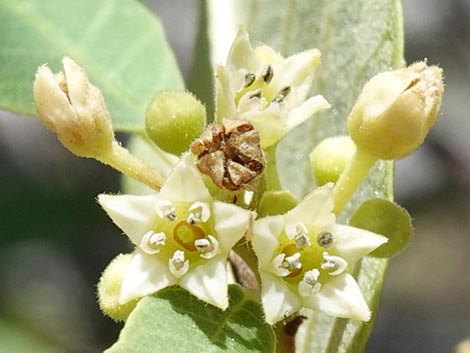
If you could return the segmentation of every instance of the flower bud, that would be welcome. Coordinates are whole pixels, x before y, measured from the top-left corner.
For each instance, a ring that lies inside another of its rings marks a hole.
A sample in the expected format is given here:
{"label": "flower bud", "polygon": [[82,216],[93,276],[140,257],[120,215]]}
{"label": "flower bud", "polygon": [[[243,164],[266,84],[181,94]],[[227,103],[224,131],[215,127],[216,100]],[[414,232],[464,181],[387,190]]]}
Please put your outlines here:
{"label": "flower bud", "polygon": [[80,67],[70,58],[62,58],[63,70],[56,75],[45,65],[38,67],[34,84],[34,99],[41,121],[51,130],[57,133],[59,139],[65,147],[78,156],[95,158],[109,151],[114,140],[114,134],[109,113],[106,107],[101,91],[90,83],[85,70]]}
{"label": "flower bud", "polygon": [[126,320],[129,315],[138,303],[139,299],[135,299],[127,302],[124,304],[120,304],[119,300],[123,278],[127,268],[132,258],[132,254],[120,254],[113,259],[103,273],[98,284],[98,292],[97,290],[99,304],[102,312],[117,321],[121,321]]}
{"label": "flower bud", "polygon": [[205,107],[192,94],[185,92],[175,92],[162,91],[156,95],[148,107],[146,115],[146,129],[149,136],[159,147],[165,151],[175,155],[179,155],[188,149],[191,142],[203,133],[206,122],[206,114]]}
{"label": "flower bud", "polygon": [[325,139],[317,145],[309,155],[313,172],[317,186],[321,186],[329,182],[335,182],[337,181],[356,151],[356,146],[349,136],[338,136]]}
{"label": "flower bud", "polygon": [[348,127],[351,137],[358,147],[371,155],[381,159],[399,159],[411,153],[423,142],[436,119],[442,99],[443,89],[442,70],[435,66],[427,66],[425,62],[417,62],[407,68],[381,73],[373,77],[364,87],[348,118]]}

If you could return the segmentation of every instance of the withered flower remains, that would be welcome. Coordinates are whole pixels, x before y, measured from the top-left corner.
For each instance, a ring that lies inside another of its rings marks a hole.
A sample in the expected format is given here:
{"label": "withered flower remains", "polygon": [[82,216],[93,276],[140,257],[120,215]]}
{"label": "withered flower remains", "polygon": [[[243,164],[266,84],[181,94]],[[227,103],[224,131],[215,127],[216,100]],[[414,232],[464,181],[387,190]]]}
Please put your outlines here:
{"label": "withered flower remains", "polygon": [[252,189],[258,176],[263,172],[265,166],[266,160],[265,154],[261,148],[259,135],[251,123],[242,120],[224,119],[222,125],[214,124],[210,125],[202,135],[191,144],[191,151],[198,157],[197,166],[200,172],[209,176],[218,187],[235,191],[241,188]]}

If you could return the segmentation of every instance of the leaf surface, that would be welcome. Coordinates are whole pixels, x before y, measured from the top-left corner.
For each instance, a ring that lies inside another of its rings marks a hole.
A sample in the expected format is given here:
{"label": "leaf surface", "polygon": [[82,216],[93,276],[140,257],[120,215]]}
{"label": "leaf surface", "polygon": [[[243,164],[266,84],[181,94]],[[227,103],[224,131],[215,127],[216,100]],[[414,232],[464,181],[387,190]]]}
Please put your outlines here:
{"label": "leaf surface", "polygon": [[147,105],[157,90],[166,89],[182,89],[184,85],[173,54],[166,41],[161,24],[146,8],[137,1],[109,0],[96,1],[92,0],[71,1],[53,0],[44,1],[36,0],[1,0],[0,8],[0,108],[21,114],[36,115],[32,94],[32,85],[37,67],[42,64],[47,63],[55,73],[61,69],[61,58],[66,55],[73,59],[89,73],[91,82],[102,90],[116,129],[128,131],[142,131],[144,127],[144,118]]}

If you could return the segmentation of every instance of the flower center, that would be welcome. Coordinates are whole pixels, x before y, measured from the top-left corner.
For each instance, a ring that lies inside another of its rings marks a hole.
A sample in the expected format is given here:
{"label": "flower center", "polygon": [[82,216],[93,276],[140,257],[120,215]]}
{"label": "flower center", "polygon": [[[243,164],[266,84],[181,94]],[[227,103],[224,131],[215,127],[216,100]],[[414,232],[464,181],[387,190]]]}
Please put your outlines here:
{"label": "flower center", "polygon": [[236,93],[235,100],[235,104],[239,106],[247,104],[257,103],[259,110],[265,110],[270,104],[277,103],[281,104],[291,91],[291,87],[289,86],[284,87],[277,92],[270,84],[275,74],[272,65],[265,65],[258,74],[250,73],[245,74],[245,79],[244,86]]}
{"label": "flower center", "polygon": [[335,255],[335,239],[333,234],[300,222],[287,222],[283,232],[279,238],[279,245],[271,263],[271,272],[282,278],[293,291],[297,291],[302,296],[312,295],[318,292],[323,284],[330,280],[332,276],[336,276],[342,273],[347,269],[348,263],[342,257]]}
{"label": "flower center", "polygon": [[141,249],[148,254],[158,256],[162,261],[167,262],[171,273],[178,278],[182,276],[188,271],[191,266],[195,266],[206,260],[211,258],[219,253],[219,243],[215,235],[214,223],[211,214],[211,209],[209,204],[203,202],[185,203],[176,203],[166,200],[159,200],[155,210],[156,215],[153,228],[143,235],[140,245]]}

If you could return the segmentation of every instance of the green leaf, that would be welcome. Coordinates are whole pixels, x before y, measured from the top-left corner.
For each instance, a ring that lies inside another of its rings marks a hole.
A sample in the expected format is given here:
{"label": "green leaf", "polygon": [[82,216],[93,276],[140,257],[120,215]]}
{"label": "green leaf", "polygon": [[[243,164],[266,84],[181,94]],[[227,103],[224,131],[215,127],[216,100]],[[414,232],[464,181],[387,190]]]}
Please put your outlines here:
{"label": "green leaf", "polygon": [[139,131],[144,129],[144,116],[147,105],[157,90],[166,89],[183,89],[183,82],[172,52],[167,43],[160,22],[143,6],[137,1],[107,0],[98,1],[90,0],[73,1],[51,0],[46,1],[36,0],[21,1],[15,0],[2,0],[0,7],[0,108],[22,114],[33,115],[37,113],[33,104],[32,87],[35,71],[40,64],[47,63],[56,72],[60,70],[60,61],[63,56],[69,56],[88,71],[91,82],[102,90],[113,119],[114,127],[119,130]]}
{"label": "green leaf", "polygon": [[[286,56],[313,47],[319,48],[322,53],[322,60],[316,76],[315,85],[312,94],[322,94],[332,104],[332,110],[316,116],[292,131],[279,145],[277,161],[282,185],[301,198],[314,188],[314,184],[308,156],[313,147],[325,138],[346,133],[346,118],[364,83],[376,73],[403,65],[403,30],[401,4],[399,0],[241,0],[225,1],[223,7],[218,0],[207,0],[209,19],[209,36],[212,47],[212,59],[224,62],[228,47],[226,43],[232,41],[239,25],[245,25],[253,42],[262,42],[272,46]],[[296,352],[325,352],[358,353],[363,351],[374,322],[367,323],[333,318],[315,312],[300,328],[296,341]],[[392,199],[393,163],[380,161],[371,171],[368,177],[340,217],[340,221],[345,222],[363,201],[373,197]],[[355,276],[373,313],[376,314],[387,260],[374,258],[366,258],[356,265]]]}
{"label": "green leaf", "polygon": [[364,202],[354,214],[349,223],[352,226],[368,230],[388,237],[388,242],[384,244],[370,254],[372,256],[383,258],[391,257],[404,249],[409,243],[413,235],[413,230],[411,217],[405,209],[390,201],[381,199],[371,199]]}
{"label": "green leaf", "polygon": [[251,352],[275,352],[275,339],[273,329],[264,321],[260,305],[246,297],[242,289],[237,286],[230,286],[229,290],[230,298],[230,307],[224,312],[199,300],[180,287],[171,287],[160,292],[156,296],[143,298],[129,317],[117,343],[116,343],[104,353],[126,353],[171,352],[201,353],[234,352],[240,353]]}

